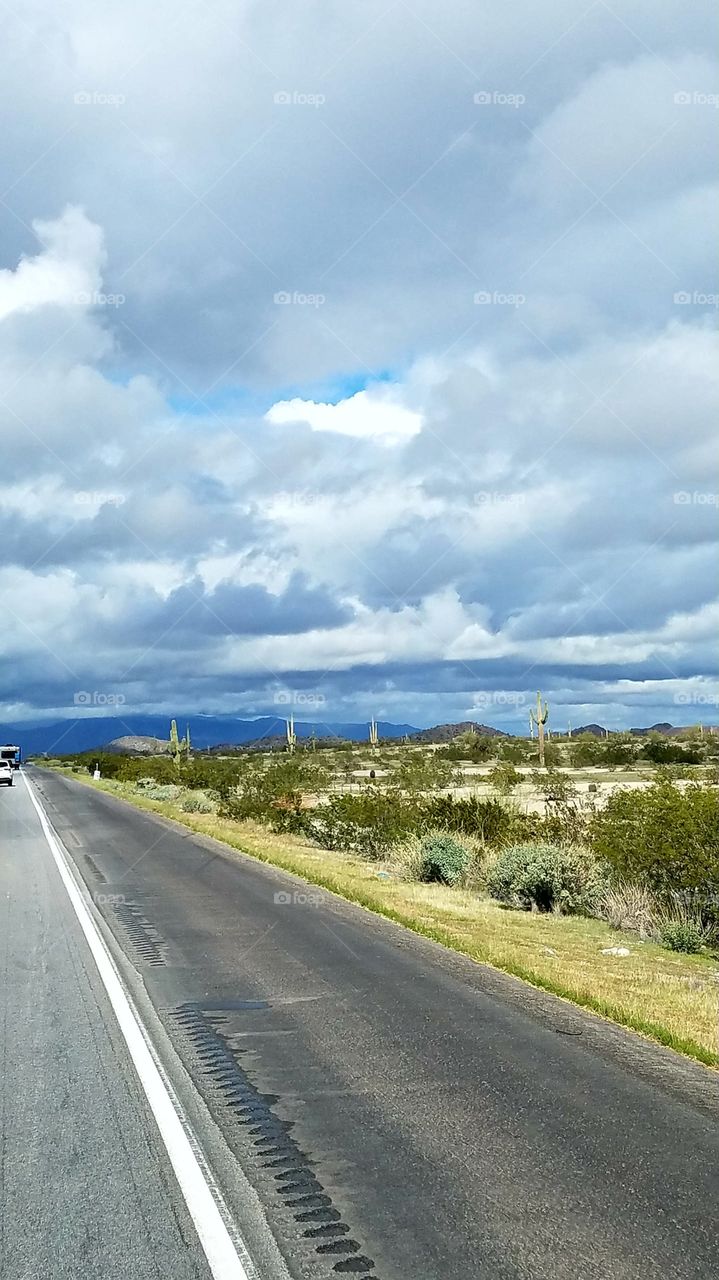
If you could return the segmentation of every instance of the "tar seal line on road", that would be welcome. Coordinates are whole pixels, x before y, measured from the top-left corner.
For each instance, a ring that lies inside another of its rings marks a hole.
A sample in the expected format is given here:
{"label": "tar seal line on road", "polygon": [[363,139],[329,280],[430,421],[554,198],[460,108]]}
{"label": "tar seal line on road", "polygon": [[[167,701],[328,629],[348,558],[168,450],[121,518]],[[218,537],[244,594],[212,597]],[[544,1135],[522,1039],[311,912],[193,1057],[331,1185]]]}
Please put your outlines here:
{"label": "tar seal line on road", "polygon": [[65,888],[96,965],[172,1166],[214,1280],[259,1280],[246,1248],[234,1229],[230,1230],[230,1216],[219,1189],[202,1156],[199,1144],[155,1053],[113,960],[77,888],[61,845],[24,774],[24,781]]}

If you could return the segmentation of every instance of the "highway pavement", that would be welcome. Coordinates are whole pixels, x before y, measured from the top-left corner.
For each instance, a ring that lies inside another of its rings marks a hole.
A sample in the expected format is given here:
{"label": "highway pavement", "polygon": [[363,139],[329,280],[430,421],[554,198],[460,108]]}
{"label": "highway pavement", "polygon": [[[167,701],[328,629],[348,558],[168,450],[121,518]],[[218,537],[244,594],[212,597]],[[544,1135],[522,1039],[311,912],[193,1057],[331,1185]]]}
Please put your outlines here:
{"label": "highway pavement", "polygon": [[[26,775],[60,843],[54,854],[27,789],[22,783],[0,793],[4,1031],[2,1171],[4,1178],[3,1278],[243,1275],[260,1280],[328,1280],[350,1274],[377,1280],[703,1280],[717,1272],[719,1205],[719,1075],[518,982],[458,956],[287,875],[52,772],[29,768]],[[144,1070],[113,989],[101,975],[110,963],[155,1065]],[[190,1179],[170,1132],[180,1125],[197,1164]],[[173,1105],[168,1119],[146,1078],[154,1069]],[[225,1232],[223,1249],[207,1249],[212,1206]],[[198,1210],[199,1181],[207,1193]]]}

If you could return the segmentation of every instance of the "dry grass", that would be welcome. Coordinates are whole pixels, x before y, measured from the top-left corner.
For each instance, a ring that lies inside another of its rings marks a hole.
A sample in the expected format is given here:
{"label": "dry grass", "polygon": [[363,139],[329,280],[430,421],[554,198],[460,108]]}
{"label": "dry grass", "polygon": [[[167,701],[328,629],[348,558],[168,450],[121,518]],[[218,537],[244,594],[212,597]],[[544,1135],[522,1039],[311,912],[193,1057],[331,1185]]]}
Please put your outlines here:
{"label": "dry grass", "polygon": [[[86,776],[80,780],[131,800],[139,807],[171,817],[195,831],[216,838],[232,848],[290,871],[459,951],[577,1003],[710,1065],[719,1065],[719,968],[710,956],[673,953],[632,933],[621,933],[602,920],[534,914],[506,909],[475,891],[407,882],[392,872],[391,864],[373,863],[349,855],[321,850],[297,837],[274,834],[256,822],[239,823],[204,814],[182,812],[177,803],[151,802],[123,783],[94,782]],[[628,946],[632,954],[626,958],[602,954],[602,947]]]}

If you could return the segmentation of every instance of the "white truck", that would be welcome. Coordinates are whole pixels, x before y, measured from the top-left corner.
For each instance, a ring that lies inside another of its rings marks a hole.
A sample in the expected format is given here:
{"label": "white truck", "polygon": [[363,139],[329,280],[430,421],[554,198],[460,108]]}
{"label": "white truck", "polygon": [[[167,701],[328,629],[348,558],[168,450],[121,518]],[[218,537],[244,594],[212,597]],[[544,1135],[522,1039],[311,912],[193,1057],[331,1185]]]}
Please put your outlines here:
{"label": "white truck", "polygon": [[0,745],[0,763],[8,763],[13,770],[19,769],[21,762],[21,747],[11,744]]}

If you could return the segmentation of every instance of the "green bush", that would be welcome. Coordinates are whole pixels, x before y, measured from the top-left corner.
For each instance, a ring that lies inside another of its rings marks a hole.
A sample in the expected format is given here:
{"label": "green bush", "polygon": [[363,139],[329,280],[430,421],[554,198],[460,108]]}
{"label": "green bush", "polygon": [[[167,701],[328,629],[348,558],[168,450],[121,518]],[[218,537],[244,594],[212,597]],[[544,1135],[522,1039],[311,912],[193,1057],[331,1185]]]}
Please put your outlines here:
{"label": "green bush", "polygon": [[677,743],[661,737],[650,737],[642,747],[642,756],[656,764],[694,764],[701,763],[701,754],[696,746],[684,747]]}
{"label": "green bush", "polygon": [[299,832],[304,829],[303,798],[304,793],[321,790],[327,779],[326,769],[308,754],[302,757],[290,756],[271,762],[265,767],[261,758],[257,757],[244,763],[236,788],[223,795],[220,810],[220,816],[238,820],[253,818],[265,823],[278,831]]}
{"label": "green bush", "polygon": [[423,839],[420,846],[420,879],[425,882],[436,882],[452,886],[460,882],[470,861],[470,852],[449,834],[432,834]]}
{"label": "green bush", "polygon": [[[449,759],[441,757],[438,753],[426,753],[413,752],[399,762],[391,781],[404,792],[429,792],[449,786],[456,781],[458,772]],[[394,760],[390,759],[390,765],[395,764]]]}
{"label": "green bush", "polygon": [[622,879],[646,884],[664,897],[678,891],[692,891],[698,899],[704,898],[708,910],[719,894],[719,793],[711,788],[693,785],[681,790],[669,780],[663,779],[643,791],[616,791],[590,823],[590,844],[596,855],[606,860]]}
{"label": "green bush", "polygon": [[525,843],[510,846],[501,851],[487,873],[487,886],[491,896],[508,905],[530,910],[593,914],[607,887],[608,879],[606,869],[582,846]]}
{"label": "green bush", "polygon": [[702,930],[698,925],[690,921],[674,921],[664,925],[661,930],[660,937],[662,944],[670,950],[692,954],[700,951],[703,940]]}
{"label": "green bush", "polygon": [[509,795],[515,787],[522,782],[523,777],[509,760],[504,760],[496,763],[488,774],[488,782],[496,791],[503,795]]}
{"label": "green bush", "polygon": [[394,792],[384,792],[368,787],[365,791],[355,794],[332,796],[327,802],[304,814],[304,831],[317,843],[326,849],[358,852],[370,858],[381,858],[391,847],[413,831],[417,821],[416,807],[409,804]]}
{"label": "green bush", "polygon": [[516,827],[517,815],[498,801],[491,799],[481,799],[475,796],[456,799],[450,795],[442,795],[427,799],[417,807],[418,817],[421,824],[479,837],[488,845],[499,845],[509,839]]}
{"label": "green bush", "polygon": [[215,807],[209,797],[199,792],[195,792],[185,797],[181,804],[182,811],[190,813],[194,812],[206,814],[214,812]]}
{"label": "green bush", "polygon": [[145,784],[141,789],[143,794],[149,799],[157,801],[169,802],[173,802],[179,799],[182,794],[183,789],[179,785],[173,784],[164,784],[156,783],[148,779]]}

